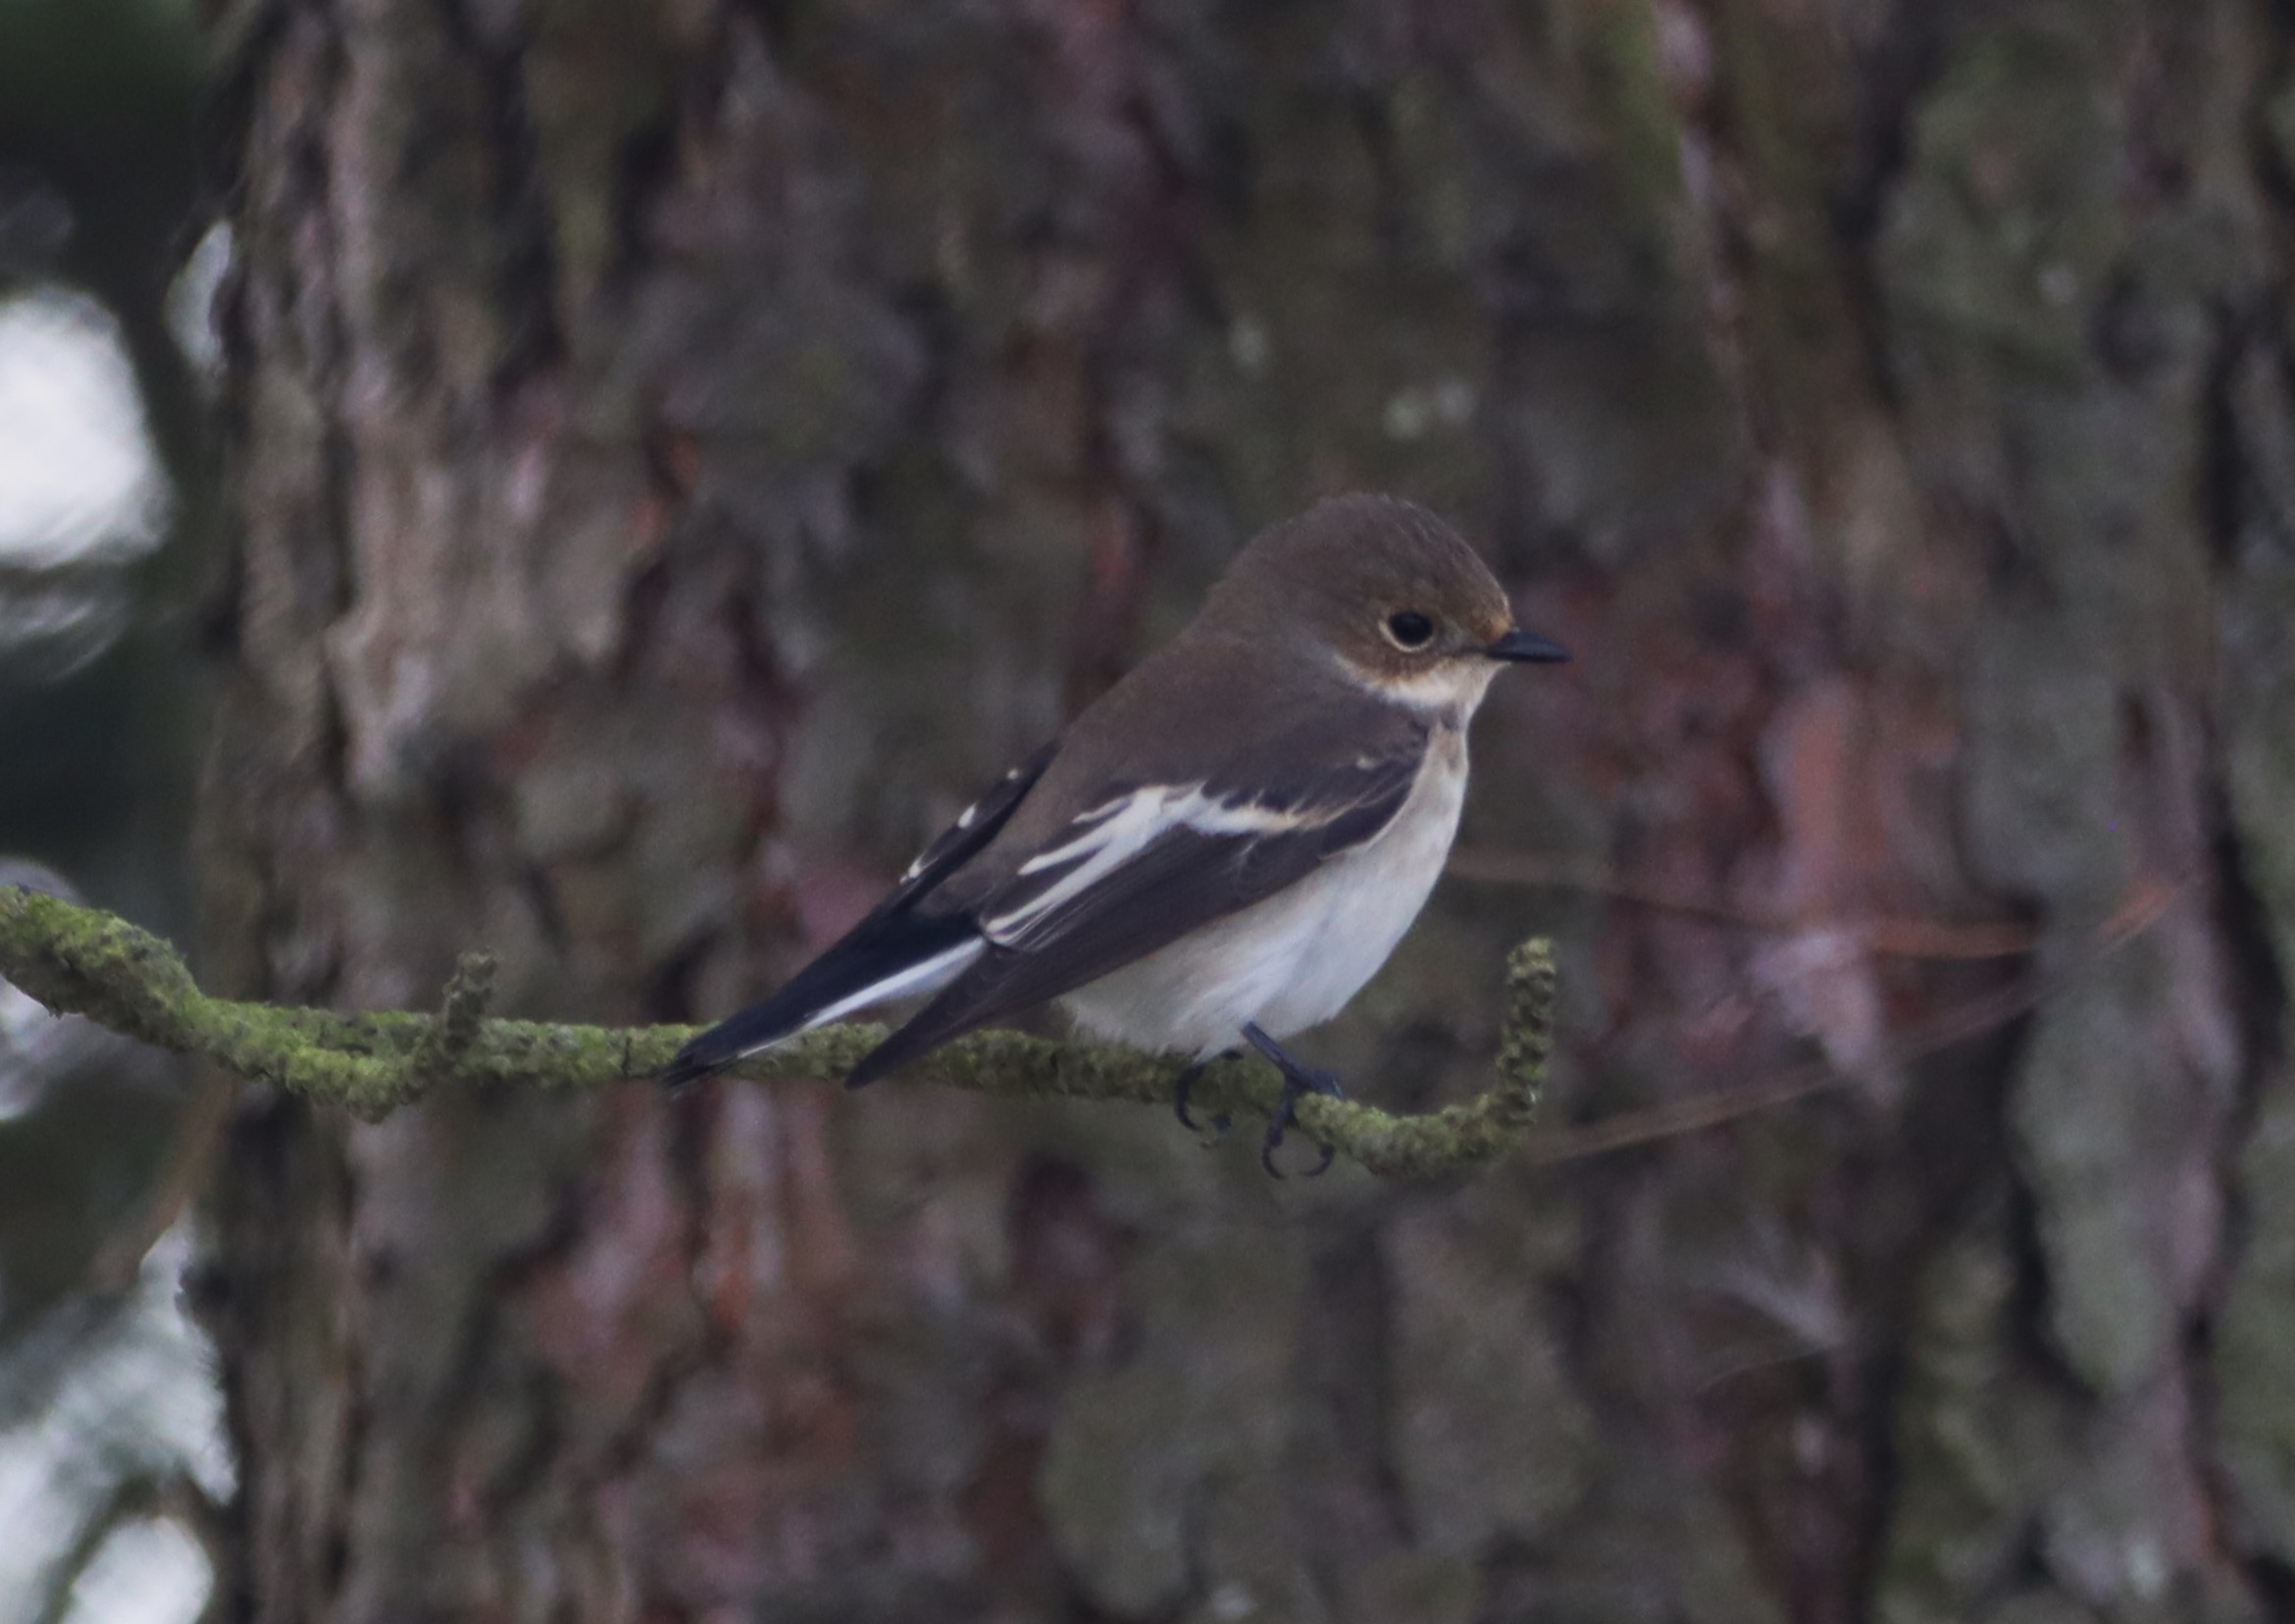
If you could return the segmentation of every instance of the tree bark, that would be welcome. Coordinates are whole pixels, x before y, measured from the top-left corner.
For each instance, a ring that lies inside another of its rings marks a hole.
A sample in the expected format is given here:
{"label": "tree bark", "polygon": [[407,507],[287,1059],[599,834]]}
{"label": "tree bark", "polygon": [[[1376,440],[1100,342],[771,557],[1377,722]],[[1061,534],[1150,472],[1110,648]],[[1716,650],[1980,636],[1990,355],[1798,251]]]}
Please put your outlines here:
{"label": "tree bark", "polygon": [[[1242,1149],[1206,1155],[1158,1113],[997,1103],[925,1090],[713,1085],[687,1101],[451,1093],[364,1127],[270,1098],[236,1120],[202,1284],[242,1460],[223,1606],[244,1618],[1964,1620],[2255,1619],[2295,1614],[2295,1092],[2284,1064],[2282,969],[2295,961],[2295,419],[2287,359],[2290,18],[2260,0],[1553,0],[1552,4],[740,6],[729,0],[280,0],[216,24],[234,170],[229,693],[201,801],[209,980],[223,992],[366,1008],[427,1005],[465,947],[495,949],[505,1013],[592,1021],[704,1017],[765,988],[853,916],[942,820],[1175,623],[1249,533],[1330,489],[1389,487],[1435,503],[1486,542],[1535,624],[1581,660],[1504,684],[1479,728],[1466,845],[1606,869],[1617,884],[1535,890],[1455,882],[1322,1048],[1361,1090],[1462,1095],[1496,1039],[1504,948],[1535,924],[1559,938],[1566,1021],[1556,1124],[1677,1102],[1818,1059],[1848,1081],[1814,1098],[1601,1157],[1508,1168],[1460,1187],[1267,1185]],[[1971,1006],[2019,1008],[1942,1049],[1905,1040]],[[2110,925],[2146,894],[2172,900],[2123,946]]]}

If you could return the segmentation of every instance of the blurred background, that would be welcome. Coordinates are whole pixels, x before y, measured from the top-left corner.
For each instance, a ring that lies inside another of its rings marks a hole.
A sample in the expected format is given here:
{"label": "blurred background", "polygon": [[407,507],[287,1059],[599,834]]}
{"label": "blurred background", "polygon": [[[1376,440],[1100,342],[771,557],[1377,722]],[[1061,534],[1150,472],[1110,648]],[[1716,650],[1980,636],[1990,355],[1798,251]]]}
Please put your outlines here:
{"label": "blurred background", "polygon": [[1578,662],[1502,682],[1475,732],[1476,776],[1454,871],[1394,963],[1308,1049],[1380,1104],[1422,1109],[1483,1085],[1512,941],[1554,937],[1564,1008],[1545,1125],[1522,1159],[1455,1184],[1266,1181],[1248,1142],[1203,1149],[1159,1112],[815,1085],[438,1096],[369,1125],[181,1068],[0,994],[0,1620],[521,1619],[2037,1624],[2295,1620],[2295,1105],[2284,1034],[2295,892],[2295,11],[2260,0],[0,0],[0,880],[76,892],[185,941],[212,988],[290,1003],[424,1008],[466,947],[498,953],[504,1012],[599,1022],[706,1020],[771,986],[850,921],[944,820],[1181,622],[1246,536],[1336,490],[1393,489],[1450,516]]}
{"label": "blurred background", "polygon": [[[186,935],[194,891],[185,862],[204,674],[196,656],[196,574],[212,563],[214,336],[206,312],[214,278],[197,270],[196,44],[188,0],[9,0],[0,6],[0,881],[78,895]],[[141,1229],[189,1091],[178,1065],[76,1023],[60,1023],[0,985],[0,1619],[192,1619],[210,1593],[210,1568],[184,1498],[228,1496],[232,1480],[211,1354],[177,1298],[189,1242],[163,1214],[159,1243]]]}

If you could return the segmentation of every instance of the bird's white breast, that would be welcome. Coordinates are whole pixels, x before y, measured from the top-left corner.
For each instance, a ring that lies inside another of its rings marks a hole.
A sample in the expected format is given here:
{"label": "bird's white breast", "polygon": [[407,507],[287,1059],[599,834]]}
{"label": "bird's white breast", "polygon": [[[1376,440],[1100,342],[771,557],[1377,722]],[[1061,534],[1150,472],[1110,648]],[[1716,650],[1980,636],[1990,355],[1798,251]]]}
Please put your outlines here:
{"label": "bird's white breast", "polygon": [[1367,844],[1335,858],[1276,895],[1191,934],[1067,995],[1065,1003],[1081,1024],[1096,1034],[1140,1046],[1208,1055],[1238,1044],[1242,1025],[1253,1021],[1278,1040],[1328,1019],[1339,1011],[1384,963],[1425,902],[1446,861],[1459,819],[1468,770],[1463,735],[1457,727],[1437,728],[1411,794],[1391,824]]}

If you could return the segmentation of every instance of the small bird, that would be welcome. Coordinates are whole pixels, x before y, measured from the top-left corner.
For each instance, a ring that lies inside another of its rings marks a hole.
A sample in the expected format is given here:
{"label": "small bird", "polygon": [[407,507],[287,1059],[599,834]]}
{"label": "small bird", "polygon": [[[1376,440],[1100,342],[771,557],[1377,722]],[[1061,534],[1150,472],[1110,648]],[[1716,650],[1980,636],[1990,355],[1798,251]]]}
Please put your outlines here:
{"label": "small bird", "polygon": [[1516,626],[1504,590],[1467,543],[1427,509],[1393,497],[1337,497],[1258,534],[1235,559],[1196,619],[953,821],[875,909],[774,994],[689,1040],[659,1076],[675,1087],[803,1032],[890,1001],[930,994],[930,1001],[856,1065],[846,1083],[857,1088],[972,1030],[1057,997],[1088,1032],[1138,1047],[1189,1054],[1174,1105],[1189,1128],[1188,1091],[1210,1058],[1247,1041],[1276,1065],[1286,1083],[1260,1153],[1267,1170],[1304,1092],[1342,1094],[1337,1080],[1295,1059],[1280,1040],[1334,1016],[1383,964],[1428,897],[1455,836],[1467,779],[1466,724],[1504,663],[1566,661],[1565,649]]}

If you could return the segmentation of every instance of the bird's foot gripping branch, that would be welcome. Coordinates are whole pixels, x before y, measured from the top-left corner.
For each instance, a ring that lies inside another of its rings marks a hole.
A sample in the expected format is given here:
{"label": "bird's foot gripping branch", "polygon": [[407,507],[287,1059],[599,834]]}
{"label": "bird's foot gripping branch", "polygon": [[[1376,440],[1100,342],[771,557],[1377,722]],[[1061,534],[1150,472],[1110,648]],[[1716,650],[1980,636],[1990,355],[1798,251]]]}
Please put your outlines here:
{"label": "bird's foot gripping branch", "polygon": [[[122,1035],[376,1119],[443,1082],[582,1090],[649,1074],[664,1066],[693,1031],[678,1027],[611,1029],[484,1018],[493,965],[484,954],[467,955],[446,989],[439,1013],[346,1014],[224,1000],[203,993],[171,944],[116,916],[24,888],[0,888],[0,976],[56,1013],[80,1016]],[[1353,1101],[1310,1094],[1296,1101],[1301,1130],[1376,1174],[1428,1175],[1473,1170],[1504,1156],[1527,1136],[1541,1090],[1549,1049],[1555,974],[1549,944],[1535,939],[1518,946],[1507,961],[1508,1004],[1495,1086],[1473,1098],[1427,1114],[1399,1116]],[[906,1077],[1010,1098],[1068,1097],[1165,1104],[1178,1069],[1170,1059],[1113,1046],[988,1030],[956,1040],[905,1068]],[[762,1080],[842,1076],[885,1038],[880,1026],[825,1027],[740,1062],[737,1074]],[[1283,1098],[1283,1079],[1263,1061],[1238,1058],[1213,1062],[1195,1086],[1195,1099],[1211,1109],[1268,1116]]]}

